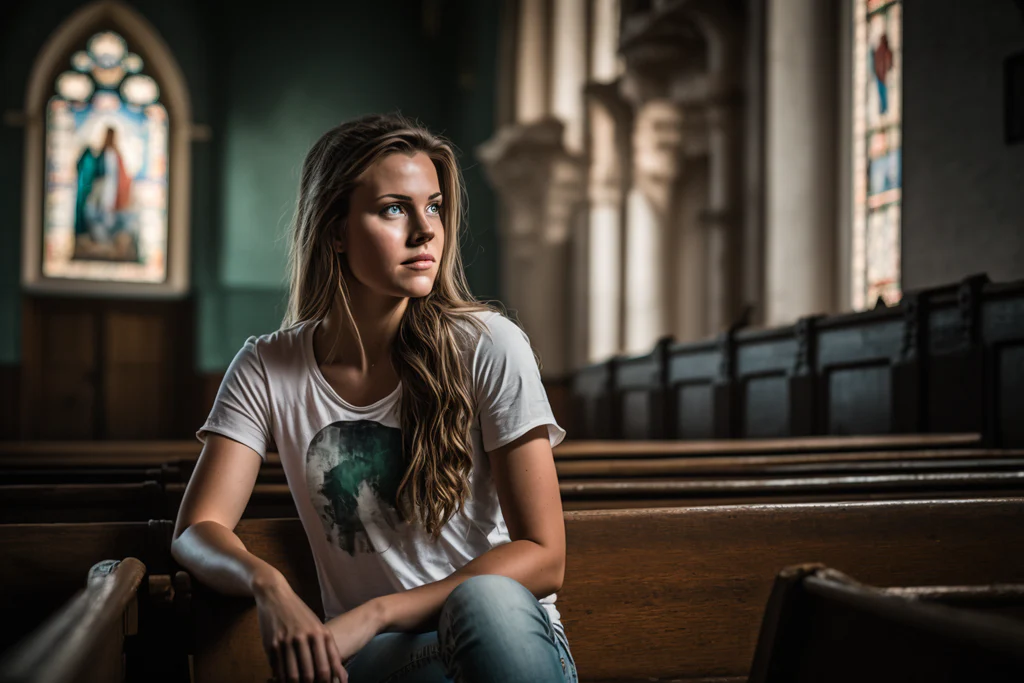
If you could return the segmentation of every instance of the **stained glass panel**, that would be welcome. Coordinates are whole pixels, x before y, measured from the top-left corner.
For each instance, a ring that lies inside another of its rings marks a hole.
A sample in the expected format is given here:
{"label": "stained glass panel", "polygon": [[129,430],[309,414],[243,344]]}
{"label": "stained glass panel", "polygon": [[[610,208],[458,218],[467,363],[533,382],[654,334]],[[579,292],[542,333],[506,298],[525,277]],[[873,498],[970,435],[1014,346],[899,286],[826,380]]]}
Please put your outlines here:
{"label": "stained glass panel", "polygon": [[900,264],[902,179],[901,175],[902,67],[902,8],[899,0],[855,0],[854,35],[853,113],[854,213],[852,224],[852,304],[855,309],[872,308],[879,296],[890,306],[901,299]]}
{"label": "stained glass panel", "polygon": [[167,276],[168,114],[159,100],[158,83],[143,73],[145,65],[139,55],[129,52],[125,40],[115,32],[105,31],[91,37],[85,50],[72,54],[68,70],[58,76],[47,110],[46,133],[46,188],[43,215],[43,273],[45,277],[145,283],[164,282]]}

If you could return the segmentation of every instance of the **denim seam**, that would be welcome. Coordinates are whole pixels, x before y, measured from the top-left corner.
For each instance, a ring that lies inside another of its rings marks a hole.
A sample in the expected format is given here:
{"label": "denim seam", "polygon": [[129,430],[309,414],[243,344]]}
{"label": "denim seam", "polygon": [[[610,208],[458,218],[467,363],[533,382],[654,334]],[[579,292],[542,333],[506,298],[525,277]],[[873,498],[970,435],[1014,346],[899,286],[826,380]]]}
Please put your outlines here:
{"label": "denim seam", "polygon": [[556,634],[556,638],[560,640],[565,649],[565,653],[568,658],[568,663],[560,654],[560,658],[563,662],[563,671],[569,679],[578,681],[578,671],[568,641],[566,634],[562,630],[561,638],[558,638],[558,629],[553,628]]}

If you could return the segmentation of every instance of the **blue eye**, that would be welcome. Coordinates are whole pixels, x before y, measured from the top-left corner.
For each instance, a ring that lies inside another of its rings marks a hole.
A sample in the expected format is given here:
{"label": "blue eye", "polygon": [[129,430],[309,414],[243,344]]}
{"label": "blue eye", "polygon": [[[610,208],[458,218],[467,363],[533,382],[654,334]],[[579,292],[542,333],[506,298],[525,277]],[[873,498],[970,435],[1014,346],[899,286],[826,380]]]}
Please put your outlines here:
{"label": "blue eye", "polygon": [[433,214],[434,215],[439,215],[440,213],[441,208],[440,204],[433,204],[428,207],[428,209],[434,209]]}
{"label": "blue eye", "polygon": [[[386,207],[385,208],[382,213],[388,216],[396,216],[401,215],[401,206],[397,204],[393,204]],[[392,212],[391,209],[398,209],[398,212]]]}

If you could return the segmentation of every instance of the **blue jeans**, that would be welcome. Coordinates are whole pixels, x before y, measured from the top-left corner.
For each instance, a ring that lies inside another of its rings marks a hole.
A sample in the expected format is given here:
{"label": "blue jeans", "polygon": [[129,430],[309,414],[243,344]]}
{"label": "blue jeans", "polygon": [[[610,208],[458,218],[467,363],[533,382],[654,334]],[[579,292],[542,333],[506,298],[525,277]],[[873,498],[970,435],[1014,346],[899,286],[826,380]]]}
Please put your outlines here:
{"label": "blue jeans", "polygon": [[519,683],[578,683],[577,673],[564,632],[552,626],[545,610],[534,595],[518,581],[498,575],[483,575],[470,578],[456,587],[445,602],[439,617],[438,630],[424,633],[385,633],[376,635],[347,665],[350,683]]}

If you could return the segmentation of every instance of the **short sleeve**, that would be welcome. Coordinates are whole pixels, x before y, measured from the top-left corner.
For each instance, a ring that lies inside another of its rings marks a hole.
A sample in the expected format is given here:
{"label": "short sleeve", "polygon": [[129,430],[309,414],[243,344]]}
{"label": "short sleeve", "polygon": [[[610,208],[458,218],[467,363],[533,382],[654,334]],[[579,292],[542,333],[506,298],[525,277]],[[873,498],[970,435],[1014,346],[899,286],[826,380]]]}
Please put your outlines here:
{"label": "short sleeve", "polygon": [[255,337],[250,337],[236,355],[227,369],[216,396],[213,407],[205,423],[196,433],[198,439],[205,444],[206,433],[217,433],[239,442],[255,450],[265,461],[268,445],[272,442],[270,397],[265,367],[259,356]]}
{"label": "short sleeve", "polygon": [[538,426],[547,425],[550,444],[553,448],[564,439],[566,432],[556,423],[527,334],[513,322],[501,314],[494,314],[487,322],[489,330],[480,335],[473,357],[473,374],[476,399],[484,450],[490,452],[507,444]]}

